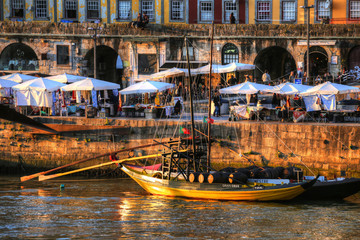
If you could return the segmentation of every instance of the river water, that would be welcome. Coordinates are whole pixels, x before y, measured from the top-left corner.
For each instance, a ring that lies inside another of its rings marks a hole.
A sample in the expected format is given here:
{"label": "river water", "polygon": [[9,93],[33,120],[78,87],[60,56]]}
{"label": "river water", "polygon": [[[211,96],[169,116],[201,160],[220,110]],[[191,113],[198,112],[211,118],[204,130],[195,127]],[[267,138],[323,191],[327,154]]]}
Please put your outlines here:
{"label": "river water", "polygon": [[19,183],[19,178],[6,176],[0,177],[0,239],[172,239],[176,238],[183,239],[360,239],[360,193],[342,201],[267,203],[224,201],[213,201],[191,200],[148,195],[133,181],[129,179],[63,179],[46,182],[29,181],[24,183]]}

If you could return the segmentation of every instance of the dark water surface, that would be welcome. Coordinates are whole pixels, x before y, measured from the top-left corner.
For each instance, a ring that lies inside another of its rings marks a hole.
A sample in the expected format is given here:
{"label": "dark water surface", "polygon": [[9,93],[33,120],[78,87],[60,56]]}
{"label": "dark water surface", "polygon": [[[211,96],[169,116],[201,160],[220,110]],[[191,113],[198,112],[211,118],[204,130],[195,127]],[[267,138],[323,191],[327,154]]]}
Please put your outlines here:
{"label": "dark water surface", "polygon": [[[129,179],[86,180],[82,179],[60,180],[48,182],[29,181],[21,184],[17,177],[0,177],[0,239],[172,239],[176,238],[185,239],[360,239],[360,195],[358,194],[344,201],[304,202],[269,203],[204,201],[162,197],[149,195],[140,188],[136,183]],[[64,190],[60,188],[61,184],[65,185]]]}

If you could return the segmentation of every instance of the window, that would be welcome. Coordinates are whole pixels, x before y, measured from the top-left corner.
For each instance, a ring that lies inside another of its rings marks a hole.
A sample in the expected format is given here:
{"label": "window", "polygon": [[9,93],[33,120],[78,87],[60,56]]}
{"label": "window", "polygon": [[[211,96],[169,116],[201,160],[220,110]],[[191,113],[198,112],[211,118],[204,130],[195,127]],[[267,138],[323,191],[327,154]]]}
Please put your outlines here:
{"label": "window", "polygon": [[[193,61],[195,60],[194,49],[193,47],[188,47],[189,59],[189,61]],[[182,50],[182,60],[186,61],[187,60],[187,56],[186,47],[183,47]]]}
{"label": "window", "polygon": [[87,19],[99,19],[100,17],[100,5],[99,0],[87,0]]}
{"label": "window", "polygon": [[77,0],[65,0],[65,4],[64,9],[65,13],[64,15],[65,19],[77,19]]}
{"label": "window", "polygon": [[24,7],[25,5],[23,0],[12,0],[11,3],[11,17],[16,18],[23,18],[25,17],[24,12],[25,14],[25,9]]}
{"label": "window", "polygon": [[184,4],[183,0],[172,0],[171,3],[171,20],[180,21],[184,20]]}
{"label": "window", "polygon": [[149,0],[144,0],[143,2],[142,0],[141,11],[141,12],[146,14],[149,18],[149,20],[154,20],[154,2],[152,0],[148,1]]}
{"label": "window", "polygon": [[237,47],[233,44],[231,43],[229,43],[225,45],[222,50],[222,62],[225,66],[225,64],[234,63],[232,62],[238,63],[239,61],[239,51]]}
{"label": "window", "polygon": [[69,46],[63,45],[57,45],[56,50],[57,48],[57,63],[58,65],[62,65],[69,64]]}
{"label": "window", "polygon": [[360,19],[360,1],[356,0],[351,0],[353,1],[350,1],[349,14],[350,16],[348,17],[352,20],[356,20]]}
{"label": "window", "polygon": [[210,1],[201,1],[200,4],[200,21],[206,22],[210,21],[213,21],[213,11],[212,2]]}
{"label": "window", "polygon": [[270,21],[271,6],[270,1],[261,1],[257,2],[257,21]]}
{"label": "window", "polygon": [[224,22],[229,23],[230,21],[230,14],[233,13],[236,20],[238,19],[237,13],[238,13],[236,5],[236,2],[234,1],[228,1],[224,2]]}
{"label": "window", "polygon": [[282,21],[291,22],[296,21],[296,3],[293,1],[283,1],[282,4]]}
{"label": "window", "polygon": [[41,18],[43,19],[48,17],[48,11],[47,0],[36,0],[35,3],[35,18]]}
{"label": "window", "polygon": [[319,0],[317,3],[317,20],[326,19],[330,19],[330,7],[328,5],[330,4],[325,0]]}
{"label": "window", "polygon": [[127,1],[119,0],[118,3],[118,18],[121,20],[130,20],[131,18],[131,1]]}

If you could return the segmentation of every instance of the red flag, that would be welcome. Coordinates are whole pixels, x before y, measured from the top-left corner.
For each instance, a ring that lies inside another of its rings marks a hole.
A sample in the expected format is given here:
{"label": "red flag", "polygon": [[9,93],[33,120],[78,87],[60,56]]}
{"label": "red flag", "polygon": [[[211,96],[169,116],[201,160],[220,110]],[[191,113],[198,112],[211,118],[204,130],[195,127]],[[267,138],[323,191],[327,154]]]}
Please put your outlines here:
{"label": "red flag", "polygon": [[187,128],[181,127],[180,128],[180,133],[186,134],[190,134],[190,132]]}

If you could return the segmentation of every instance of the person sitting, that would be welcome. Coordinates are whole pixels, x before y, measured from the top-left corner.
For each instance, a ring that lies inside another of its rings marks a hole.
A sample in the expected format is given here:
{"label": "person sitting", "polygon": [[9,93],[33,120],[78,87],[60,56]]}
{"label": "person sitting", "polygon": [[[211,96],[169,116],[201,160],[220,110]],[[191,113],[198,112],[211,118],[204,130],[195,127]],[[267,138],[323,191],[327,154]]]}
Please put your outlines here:
{"label": "person sitting", "polygon": [[129,25],[131,27],[138,28],[142,26],[143,19],[140,13],[138,13],[137,20],[135,21],[130,22]]}
{"label": "person sitting", "polygon": [[149,22],[149,17],[145,14],[147,13],[143,13],[141,24],[142,31],[144,29]]}

